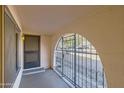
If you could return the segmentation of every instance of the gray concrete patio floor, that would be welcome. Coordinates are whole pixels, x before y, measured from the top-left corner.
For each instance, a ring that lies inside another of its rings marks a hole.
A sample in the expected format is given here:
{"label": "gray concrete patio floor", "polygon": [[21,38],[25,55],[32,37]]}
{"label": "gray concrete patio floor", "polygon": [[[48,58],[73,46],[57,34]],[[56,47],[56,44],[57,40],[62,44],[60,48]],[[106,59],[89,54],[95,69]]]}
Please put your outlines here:
{"label": "gray concrete patio floor", "polygon": [[54,71],[49,69],[50,70],[47,70],[44,72],[37,73],[29,75],[23,75],[21,81],[20,86],[18,87],[23,88],[69,88],[69,86],[57,75]]}

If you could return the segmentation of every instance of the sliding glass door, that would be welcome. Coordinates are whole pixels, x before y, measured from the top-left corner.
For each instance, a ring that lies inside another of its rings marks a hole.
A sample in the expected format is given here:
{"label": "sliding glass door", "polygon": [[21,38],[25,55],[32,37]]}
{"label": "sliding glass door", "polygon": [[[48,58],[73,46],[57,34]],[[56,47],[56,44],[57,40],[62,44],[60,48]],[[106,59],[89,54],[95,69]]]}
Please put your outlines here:
{"label": "sliding glass door", "polygon": [[5,16],[4,14],[5,20],[5,26],[4,24],[5,30],[4,35],[5,43],[4,48],[5,54],[4,59],[5,57],[4,68],[4,86],[7,87],[12,87],[14,83],[18,73],[19,69],[19,64],[18,55],[19,57],[18,52],[19,48],[18,47],[19,43],[18,39],[19,41],[18,35],[20,30],[18,28],[11,16],[7,11],[5,7]]}

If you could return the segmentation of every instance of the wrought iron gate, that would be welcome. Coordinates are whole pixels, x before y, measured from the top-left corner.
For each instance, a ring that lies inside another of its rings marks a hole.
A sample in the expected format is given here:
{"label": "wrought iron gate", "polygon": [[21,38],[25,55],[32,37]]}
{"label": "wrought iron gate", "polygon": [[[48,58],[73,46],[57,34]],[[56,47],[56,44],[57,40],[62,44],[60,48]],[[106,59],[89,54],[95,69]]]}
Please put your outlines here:
{"label": "wrought iron gate", "polygon": [[102,88],[107,87],[106,85],[106,81],[103,67],[101,62],[99,56],[96,51],[92,44],[85,38],[80,35],[76,34],[69,34],[67,35],[62,37],[59,42],[56,48],[55,53],[56,64],[55,69],[58,73],[62,75],[62,77],[63,77],[76,87],[85,88]]}

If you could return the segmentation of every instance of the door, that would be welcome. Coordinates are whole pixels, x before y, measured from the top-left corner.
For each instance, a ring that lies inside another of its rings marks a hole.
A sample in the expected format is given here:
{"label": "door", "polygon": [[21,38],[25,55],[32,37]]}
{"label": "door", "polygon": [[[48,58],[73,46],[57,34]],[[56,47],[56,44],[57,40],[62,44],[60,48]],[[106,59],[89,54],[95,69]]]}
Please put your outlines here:
{"label": "door", "polygon": [[25,35],[24,46],[24,69],[34,68],[35,67],[39,67],[40,65],[40,36]]}
{"label": "door", "polygon": [[5,21],[4,28],[5,28],[4,33],[4,39],[5,37],[4,42],[4,80],[5,86],[3,87],[11,87],[13,86],[13,82],[15,81],[17,75],[15,65],[16,67],[16,56],[17,58],[16,53],[16,36],[15,25],[12,20],[8,13],[6,12],[4,16],[5,17]]}

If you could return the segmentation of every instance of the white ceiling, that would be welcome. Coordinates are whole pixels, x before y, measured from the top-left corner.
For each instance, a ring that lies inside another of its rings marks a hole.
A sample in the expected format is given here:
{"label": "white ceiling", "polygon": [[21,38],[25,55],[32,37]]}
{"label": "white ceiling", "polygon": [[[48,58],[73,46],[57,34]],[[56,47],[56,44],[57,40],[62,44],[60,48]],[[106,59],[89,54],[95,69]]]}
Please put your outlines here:
{"label": "white ceiling", "polygon": [[79,17],[82,16],[82,17],[85,16],[89,15],[90,13],[94,12],[93,10],[98,7],[94,6],[48,6],[38,5],[40,6],[28,5],[24,6],[20,5],[21,6],[13,6],[17,13],[20,19],[22,27],[25,30],[40,32],[47,33],[52,33],[59,30],[60,29],[65,26],[70,24],[71,23]]}

